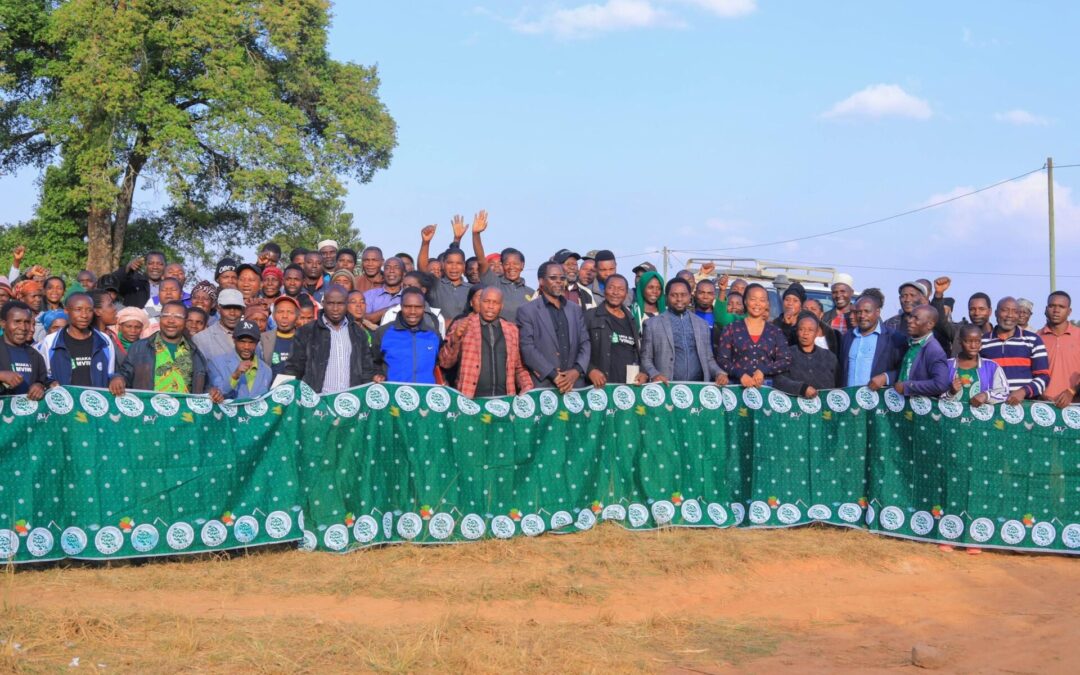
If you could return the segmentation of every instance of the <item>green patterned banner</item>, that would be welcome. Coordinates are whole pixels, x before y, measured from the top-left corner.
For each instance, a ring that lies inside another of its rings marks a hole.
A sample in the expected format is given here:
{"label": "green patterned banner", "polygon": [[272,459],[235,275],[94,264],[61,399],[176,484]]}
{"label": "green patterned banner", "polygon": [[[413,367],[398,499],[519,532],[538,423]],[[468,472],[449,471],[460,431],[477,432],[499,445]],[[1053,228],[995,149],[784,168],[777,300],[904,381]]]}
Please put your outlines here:
{"label": "green patterned banner", "polygon": [[776,391],[683,384],[579,390],[562,396],[548,389],[512,398],[471,400],[443,387],[374,384],[325,398],[293,382],[256,401],[214,406],[204,397],[132,393],[117,399],[100,390],[53,388],[40,404],[18,396],[3,400],[0,448],[8,448],[0,462],[0,556],[21,562],[69,557],[96,559],[179,554],[300,540],[303,547],[339,551],[392,542],[443,543],[589,529],[602,519],[633,529],[664,527],[783,527],[818,522],[869,529],[880,534],[964,545],[1066,553],[1080,552],[1080,408],[1057,409],[1045,403],[974,408],[951,402],[860,389],[834,390],[817,399],[797,399]]}

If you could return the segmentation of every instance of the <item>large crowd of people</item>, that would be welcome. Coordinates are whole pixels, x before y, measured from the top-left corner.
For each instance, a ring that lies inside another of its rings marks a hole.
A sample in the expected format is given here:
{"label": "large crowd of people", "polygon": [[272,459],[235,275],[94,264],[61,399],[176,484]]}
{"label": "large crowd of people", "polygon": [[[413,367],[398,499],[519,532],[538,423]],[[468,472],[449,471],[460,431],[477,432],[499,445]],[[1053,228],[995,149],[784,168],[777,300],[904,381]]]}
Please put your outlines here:
{"label": "large crowd of people", "polygon": [[611,250],[558,250],[538,265],[534,287],[524,276],[526,256],[514,247],[488,254],[483,239],[489,225],[483,211],[470,224],[455,216],[451,244],[433,255],[436,226],[422,228],[417,257],[404,252],[388,257],[375,245],[356,252],[327,239],[283,257],[279,245],[266,244],[251,263],[225,258],[218,262],[213,279],[189,286],[184,265],[154,251],[101,278],[84,269],[72,279],[49,275],[40,265],[23,265],[28,252],[18,247],[8,277],[0,277],[0,393],[40,399],[51,385],[107,388],[118,397],[128,390],[206,394],[216,402],[262,396],[279,377],[300,379],[317,392],[333,393],[370,382],[445,383],[471,397],[515,395],[538,387],[566,391],[591,385],[679,381],[773,387],[803,398],[834,387],[892,388],[904,396],[946,397],[977,406],[1045,399],[1062,408],[1074,402],[1080,382],[1080,330],[1070,322],[1071,299],[1063,290],[1047,298],[1044,327],[1031,329],[1032,302],[977,292],[968,298],[966,319],[953,320],[949,278],[909,281],[898,288],[899,313],[883,320],[884,294],[873,287],[856,292],[851,277],[838,274],[830,288],[834,306],[827,311],[796,281],[779,288],[782,311],[773,319],[768,288],[752,279],[731,279],[708,264],[665,280],[649,262],[637,265],[628,279]]}

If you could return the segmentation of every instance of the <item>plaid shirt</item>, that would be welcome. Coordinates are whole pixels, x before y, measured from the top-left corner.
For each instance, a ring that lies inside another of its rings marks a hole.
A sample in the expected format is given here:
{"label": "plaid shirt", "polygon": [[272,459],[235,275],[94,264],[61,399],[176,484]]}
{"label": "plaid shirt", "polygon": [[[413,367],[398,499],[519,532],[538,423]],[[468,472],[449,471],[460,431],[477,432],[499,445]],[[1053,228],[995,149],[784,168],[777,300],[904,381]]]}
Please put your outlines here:
{"label": "plaid shirt", "polygon": [[[447,330],[447,340],[439,351],[438,363],[443,369],[459,364],[459,377],[455,387],[462,393],[470,398],[475,395],[482,361],[482,338],[479,314],[474,313],[460,320],[466,322],[467,328],[461,339],[457,340],[454,334],[457,322]],[[500,319],[501,326],[506,347],[506,378],[507,396],[526,392],[533,387],[532,380],[528,372],[523,366],[520,355],[518,327],[506,320]]]}

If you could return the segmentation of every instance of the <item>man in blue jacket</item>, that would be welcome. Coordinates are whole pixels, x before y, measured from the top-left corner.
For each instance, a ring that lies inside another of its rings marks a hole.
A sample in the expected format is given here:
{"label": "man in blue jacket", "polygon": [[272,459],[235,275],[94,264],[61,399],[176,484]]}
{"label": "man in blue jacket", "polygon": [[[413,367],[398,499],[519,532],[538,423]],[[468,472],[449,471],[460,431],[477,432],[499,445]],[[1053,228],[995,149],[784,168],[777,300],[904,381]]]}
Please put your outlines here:
{"label": "man in blue jacket", "polygon": [[908,344],[902,358],[898,374],[898,380],[894,386],[895,390],[902,395],[913,396],[939,397],[949,390],[951,382],[949,374],[948,358],[944,350],[933,335],[933,331],[938,319],[938,311],[930,305],[919,305],[907,316]]}
{"label": "man in blue jacket", "polygon": [[408,287],[402,291],[399,314],[392,322],[382,326],[374,333],[373,348],[377,372],[385,377],[386,381],[430,384],[435,384],[435,368],[441,340],[439,334],[424,326],[426,303],[424,295],[419,289]]}
{"label": "man in blue jacket", "polygon": [[867,386],[873,390],[878,390],[896,383],[903,338],[884,326],[880,320],[881,304],[875,296],[863,294],[852,311],[856,328],[844,334],[841,344],[837,372],[837,383],[838,387]]}
{"label": "man in blue jacket", "polygon": [[92,297],[84,293],[74,293],[68,297],[65,303],[65,310],[69,318],[68,327],[48,335],[36,346],[37,351],[43,356],[48,370],[48,377],[61,385],[106,388],[115,370],[115,350],[111,341],[107,336],[92,327],[94,316]]}
{"label": "man in blue jacket", "polygon": [[213,386],[221,391],[226,399],[247,399],[261,396],[269,390],[273,379],[271,368],[256,353],[261,334],[258,327],[254,322],[244,319],[239,322],[233,332],[234,353],[215,357],[210,371]]}

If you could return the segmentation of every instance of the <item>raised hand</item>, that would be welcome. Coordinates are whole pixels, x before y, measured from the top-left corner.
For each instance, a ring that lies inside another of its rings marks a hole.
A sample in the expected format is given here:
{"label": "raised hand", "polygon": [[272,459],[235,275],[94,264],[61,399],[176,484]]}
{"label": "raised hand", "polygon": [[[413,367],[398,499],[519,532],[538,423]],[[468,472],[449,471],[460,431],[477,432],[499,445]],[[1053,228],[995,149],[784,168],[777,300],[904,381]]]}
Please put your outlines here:
{"label": "raised hand", "polygon": [[424,227],[421,231],[421,235],[423,243],[430,243],[434,237],[436,230],[436,225],[432,224]]}
{"label": "raised hand", "polygon": [[13,259],[14,263],[13,266],[17,268],[19,267],[24,257],[26,249],[24,245],[20,245],[15,247],[13,251]]}
{"label": "raised hand", "polygon": [[486,230],[488,223],[488,215],[486,210],[480,210],[474,217],[472,228],[474,234],[482,233]]}
{"label": "raised hand", "polygon": [[143,266],[145,262],[145,259],[142,255],[130,261],[126,269],[130,272],[136,272],[140,270]]}
{"label": "raised hand", "polygon": [[710,276],[715,272],[715,263],[710,261],[701,264],[701,273],[705,275]]}
{"label": "raised hand", "polygon": [[464,220],[463,216],[459,215],[454,215],[451,221],[451,224],[453,229],[455,241],[460,241],[464,235],[468,228],[468,227]]}

